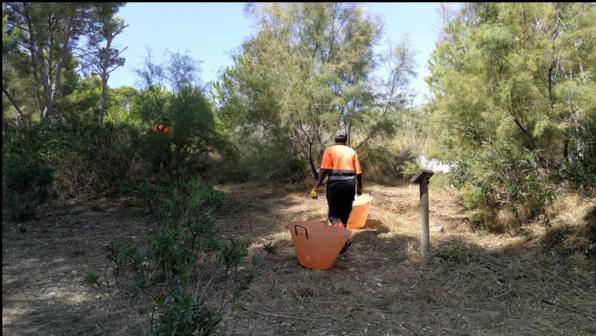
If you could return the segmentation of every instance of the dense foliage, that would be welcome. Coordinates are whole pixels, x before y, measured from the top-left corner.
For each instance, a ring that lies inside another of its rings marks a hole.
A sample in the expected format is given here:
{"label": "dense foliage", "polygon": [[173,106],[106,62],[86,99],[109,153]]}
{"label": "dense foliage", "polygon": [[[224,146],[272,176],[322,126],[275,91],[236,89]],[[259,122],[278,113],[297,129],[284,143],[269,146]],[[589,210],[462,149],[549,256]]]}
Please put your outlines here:
{"label": "dense foliage", "polygon": [[434,95],[431,105],[432,132],[435,136],[435,156],[457,162],[457,168],[453,175],[455,184],[463,189],[468,206],[474,207],[487,204],[494,208],[508,207],[516,214],[526,210],[532,218],[550,200],[556,186],[565,179],[577,185],[594,185],[596,181],[595,146],[596,107],[594,98],[596,71],[594,44],[596,9],[590,3],[533,3],[521,4],[499,3],[466,4],[461,11],[446,16],[441,39],[436,46],[430,65],[431,75],[426,79]]}

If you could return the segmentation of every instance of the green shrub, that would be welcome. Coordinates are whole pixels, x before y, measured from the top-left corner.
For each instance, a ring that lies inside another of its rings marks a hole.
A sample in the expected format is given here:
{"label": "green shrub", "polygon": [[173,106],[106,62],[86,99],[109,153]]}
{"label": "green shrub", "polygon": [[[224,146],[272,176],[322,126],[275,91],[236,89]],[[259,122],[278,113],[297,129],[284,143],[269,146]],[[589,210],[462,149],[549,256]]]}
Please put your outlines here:
{"label": "green shrub", "polygon": [[434,256],[445,262],[455,263],[459,263],[470,262],[474,255],[470,252],[469,248],[463,245],[455,243],[445,243],[438,246],[434,248],[432,252]]}
{"label": "green shrub", "polygon": [[173,275],[179,275],[184,277],[186,274],[186,263],[192,251],[187,250],[183,244],[181,244],[181,232],[174,228],[166,228],[158,231],[148,239],[148,247],[151,254],[151,259],[155,264],[160,275],[167,278]]}
{"label": "green shrub", "polygon": [[406,149],[396,157],[397,163],[397,170],[402,177],[407,180],[413,177],[420,169],[420,167],[416,161],[416,152],[410,149]]}
{"label": "green shrub", "polygon": [[408,180],[414,176],[420,169],[419,165],[413,160],[408,160],[404,162],[398,167],[403,178]]}
{"label": "green shrub", "polygon": [[171,148],[172,144],[171,137],[164,134],[154,132],[152,129],[145,132],[137,134],[134,139],[134,147],[140,157],[150,162],[152,166],[152,172],[157,173],[162,169],[169,170],[172,159]]}
{"label": "green shrub", "polygon": [[[190,176],[205,172],[212,160],[209,155],[216,152],[226,152],[229,145],[216,130],[212,107],[207,97],[199,88],[185,87],[175,93],[170,93],[159,87],[155,86],[138,93],[133,99],[131,107],[131,114],[138,128],[147,130],[138,134],[134,141],[135,147],[142,158],[148,160],[152,163],[154,172],[162,170],[170,176]],[[166,120],[171,126],[173,132],[169,135],[156,133],[152,130],[162,120]]]}
{"label": "green shrub", "polygon": [[[71,114],[45,120],[33,125],[21,127],[8,137],[4,155],[4,177],[10,179],[5,181],[17,192],[23,188],[38,192],[40,196],[32,198],[38,203],[48,198],[44,196],[49,180],[57,196],[62,199],[73,198],[89,199],[120,191],[132,161],[132,144],[128,129],[111,125],[99,126],[92,120],[86,120]],[[14,179],[16,184],[19,179],[18,174],[24,175],[19,181],[30,180],[29,185],[17,186],[9,180]]]}
{"label": "green shrub", "polygon": [[248,250],[247,250],[249,243],[248,241],[232,239],[230,239],[229,243],[221,242],[219,244],[219,248],[221,252],[227,269],[237,266],[242,258],[248,255]]}
{"label": "green shrub", "polygon": [[568,151],[568,156],[565,160],[561,168],[561,174],[577,185],[596,185],[596,122],[592,121],[573,129],[569,131]]}
{"label": "green shrub", "polygon": [[3,169],[3,207],[8,218],[13,219],[27,219],[33,217],[36,212],[36,208],[50,198],[50,191],[52,183],[53,171],[33,157],[22,157],[17,159],[13,157],[7,159]]}
{"label": "green shrub", "polygon": [[246,275],[240,279],[237,286],[234,291],[234,296],[236,297],[242,292],[248,289],[253,280],[254,280],[255,276],[254,272],[251,271]]}
{"label": "green shrub", "polygon": [[3,196],[3,213],[10,219],[26,219],[34,216],[37,207],[50,198],[54,172],[43,159],[39,151],[40,143],[37,138],[37,127],[22,127],[8,134],[3,145],[3,186],[2,190]]}
{"label": "green shrub", "polygon": [[[370,146],[366,145],[361,148],[358,153],[363,170],[366,171],[367,176],[373,176],[377,177],[386,176],[394,176],[400,169],[398,165],[402,163],[384,146]],[[396,160],[397,162],[397,170],[396,167]]]}
{"label": "green shrub", "polygon": [[486,204],[486,200],[484,194],[480,188],[469,185],[465,185],[460,191],[462,195],[464,207],[468,209],[474,209]]}
{"label": "green shrub", "polygon": [[120,126],[111,125],[99,126],[92,120],[85,120],[73,116],[69,117],[51,120],[46,127],[42,126],[44,137],[43,156],[50,166],[56,170],[54,187],[61,198],[76,198],[91,199],[119,191],[132,162],[133,152],[131,137],[128,129]]}
{"label": "green shrub", "polygon": [[84,276],[83,281],[84,284],[92,286],[98,284],[99,282],[99,276],[96,272],[92,271],[91,272],[87,272]]}
{"label": "green shrub", "polygon": [[506,143],[498,142],[472,152],[468,153],[456,165],[449,175],[452,184],[461,190],[465,208],[476,208],[482,205],[486,205],[497,210],[507,207],[511,209],[518,219],[526,222],[542,212],[545,206],[551,203],[554,197],[553,188],[554,186],[549,177],[539,166],[537,153],[527,151],[517,153],[514,147]]}
{"label": "green shrub", "polygon": [[167,179],[151,183],[144,181],[137,185],[134,193],[152,220],[166,226],[175,226],[182,223],[187,223],[195,219],[201,219],[203,215],[210,217],[210,209],[215,209],[223,205],[224,199],[224,194],[214,189],[198,178],[193,178],[188,181],[180,180]]}
{"label": "green shrub", "polygon": [[154,322],[153,328],[155,335],[161,336],[180,335],[209,335],[221,320],[220,316],[211,312],[206,306],[204,301],[199,300],[191,294],[185,291],[179,291],[174,294],[165,298],[158,298],[156,301],[158,309],[157,314],[157,318]]}
{"label": "green shrub", "polygon": [[[108,259],[111,263],[117,291],[126,298],[148,311],[156,306],[156,317],[151,320],[152,332],[158,335],[173,334],[194,334],[209,335],[221,319],[221,311],[207,306],[204,300],[204,295],[211,297],[217,293],[224,296],[219,302],[223,304],[236,297],[249,286],[254,277],[253,272],[239,276],[239,264],[248,254],[248,242],[233,239],[228,242],[219,241],[216,236],[214,209],[223,203],[223,194],[196,178],[190,180],[168,178],[154,183],[141,183],[137,186],[136,193],[143,205],[152,207],[148,213],[154,220],[154,229],[142,245],[137,246],[130,241],[109,244],[106,250]],[[215,288],[209,287],[214,278],[226,285]],[[206,281],[201,293],[197,293],[197,281]],[[93,286],[100,291],[111,286]]]}
{"label": "green shrub", "polygon": [[241,162],[248,172],[248,180],[260,182],[266,181],[282,181],[291,182],[296,181],[305,176],[305,163],[296,152],[295,153],[289,139],[285,138],[281,138],[271,142],[251,144],[248,154]]}
{"label": "green shrub", "polygon": [[276,254],[277,248],[277,244],[276,246],[275,242],[268,242],[263,245],[263,248],[267,253],[272,254]]}
{"label": "green shrub", "polygon": [[223,205],[225,197],[223,193],[214,189],[199,179],[198,178],[194,178],[189,181],[188,186],[190,194],[190,207],[202,207],[217,208]]}

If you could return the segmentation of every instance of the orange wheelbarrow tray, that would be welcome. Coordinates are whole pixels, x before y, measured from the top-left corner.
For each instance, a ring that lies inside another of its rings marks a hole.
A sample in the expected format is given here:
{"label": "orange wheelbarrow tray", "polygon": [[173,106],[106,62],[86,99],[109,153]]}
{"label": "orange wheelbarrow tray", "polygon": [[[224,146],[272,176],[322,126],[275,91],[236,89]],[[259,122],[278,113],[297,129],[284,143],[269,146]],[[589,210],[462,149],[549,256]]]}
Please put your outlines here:
{"label": "orange wheelbarrow tray", "polygon": [[292,236],[298,261],[303,266],[307,268],[326,270],[332,267],[340,252],[351,234],[351,230],[329,226],[323,221],[297,221],[288,223],[288,228]]}

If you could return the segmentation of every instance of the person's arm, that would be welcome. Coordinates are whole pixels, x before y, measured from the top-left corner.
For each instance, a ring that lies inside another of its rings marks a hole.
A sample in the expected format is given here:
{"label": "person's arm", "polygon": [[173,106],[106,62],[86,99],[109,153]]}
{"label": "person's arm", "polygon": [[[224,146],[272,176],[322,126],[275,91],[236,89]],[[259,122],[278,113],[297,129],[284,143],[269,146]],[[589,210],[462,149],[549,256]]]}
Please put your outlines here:
{"label": "person's arm", "polygon": [[356,174],[357,182],[357,195],[361,195],[362,193],[363,188],[362,179],[362,170],[360,164],[359,159],[357,154],[355,154],[353,158],[354,170]]}
{"label": "person's arm", "polygon": [[323,182],[329,171],[328,169],[320,169],[319,176],[319,177],[316,184],[313,189],[317,191]]}
{"label": "person's arm", "polygon": [[318,190],[319,188],[322,184],[325,178],[333,168],[331,154],[328,149],[326,149],[323,154],[323,156],[319,173],[318,179],[313,189],[314,190]]}

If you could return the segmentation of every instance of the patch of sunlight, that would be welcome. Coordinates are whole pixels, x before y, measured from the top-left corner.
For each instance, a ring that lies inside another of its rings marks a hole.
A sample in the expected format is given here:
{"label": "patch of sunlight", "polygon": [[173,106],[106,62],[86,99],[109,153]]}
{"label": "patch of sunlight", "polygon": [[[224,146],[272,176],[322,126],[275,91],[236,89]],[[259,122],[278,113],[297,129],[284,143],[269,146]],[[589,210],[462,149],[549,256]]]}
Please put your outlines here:
{"label": "patch of sunlight", "polygon": [[378,234],[378,237],[384,239],[388,239],[399,236],[397,232],[386,232],[388,233],[384,233]]}
{"label": "patch of sunlight", "polygon": [[48,292],[44,296],[43,294],[41,298],[49,300],[52,302],[59,301],[63,303],[75,304],[79,304],[84,302],[89,301],[89,297],[83,293],[71,292],[67,292],[62,289],[54,288]]}
{"label": "patch of sunlight", "polygon": [[23,307],[18,309],[14,308],[8,308],[3,305],[2,314],[2,325],[5,326],[11,324],[18,317],[26,314],[31,310]]}
{"label": "patch of sunlight", "polygon": [[73,293],[66,299],[70,302],[75,304],[79,304],[90,300],[88,296],[81,293]]}

